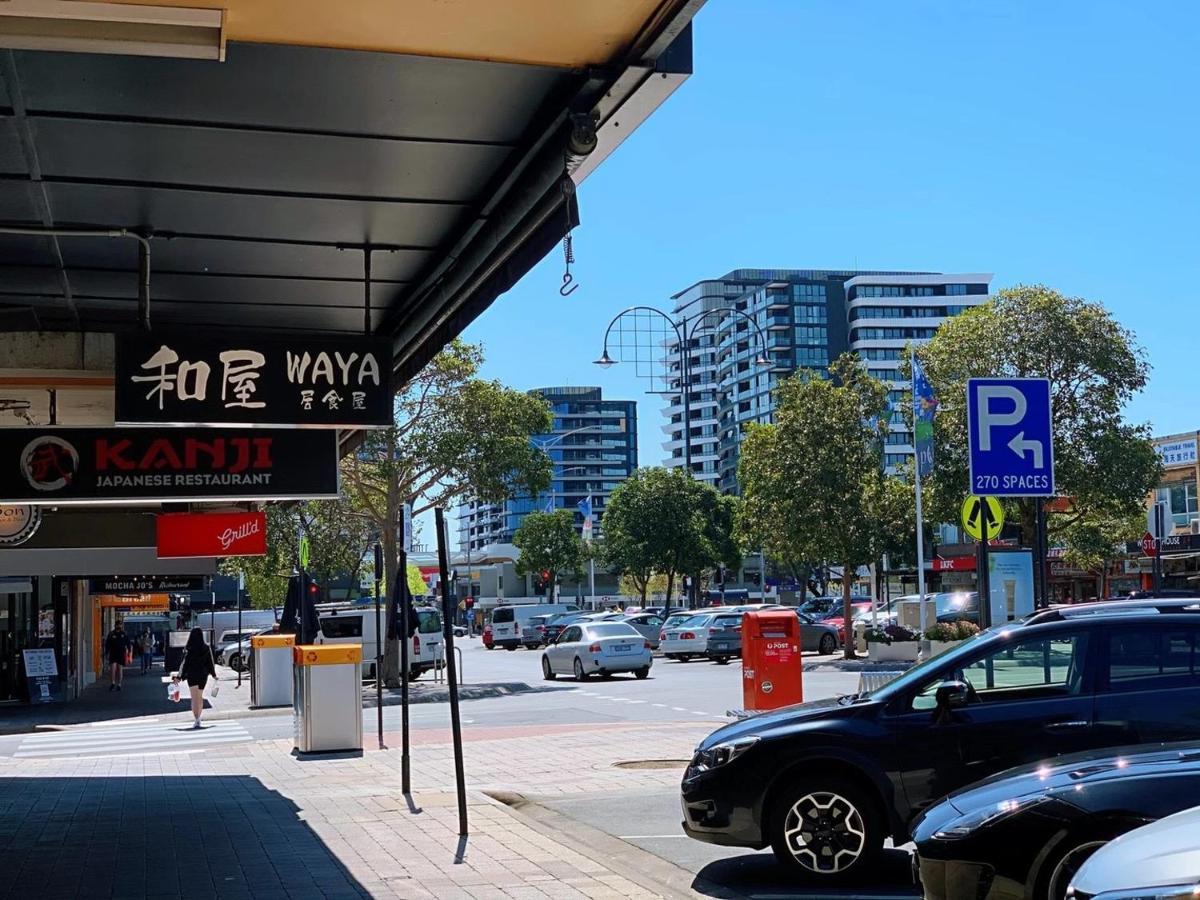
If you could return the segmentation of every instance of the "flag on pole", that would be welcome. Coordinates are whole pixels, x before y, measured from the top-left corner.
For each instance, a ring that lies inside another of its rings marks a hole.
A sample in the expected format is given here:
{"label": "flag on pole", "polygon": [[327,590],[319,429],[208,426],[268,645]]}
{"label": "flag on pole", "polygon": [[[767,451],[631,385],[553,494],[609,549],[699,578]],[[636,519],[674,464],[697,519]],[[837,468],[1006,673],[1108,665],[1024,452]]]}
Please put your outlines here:
{"label": "flag on pole", "polygon": [[593,525],[592,502],[592,498],[590,494],[582,501],[577,504],[584,518],[583,523],[583,539],[590,543],[592,536]]}
{"label": "flag on pole", "polygon": [[914,432],[918,475],[923,476],[929,475],[933,469],[934,461],[933,423],[938,404],[938,400],[931,384],[926,377],[918,357],[914,354],[912,358],[912,387]]}
{"label": "flag on pole", "polygon": [[553,497],[550,497],[543,511],[548,514],[555,512],[555,502]]}

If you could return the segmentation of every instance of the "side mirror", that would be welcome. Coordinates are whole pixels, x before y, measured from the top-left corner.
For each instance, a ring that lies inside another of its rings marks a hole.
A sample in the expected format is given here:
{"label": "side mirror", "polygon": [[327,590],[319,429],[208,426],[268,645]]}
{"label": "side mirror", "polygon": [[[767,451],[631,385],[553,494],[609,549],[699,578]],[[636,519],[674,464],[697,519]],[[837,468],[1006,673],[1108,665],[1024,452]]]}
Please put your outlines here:
{"label": "side mirror", "polygon": [[938,687],[936,694],[936,704],[939,709],[954,709],[968,706],[970,689],[966,682],[958,680],[947,680]]}

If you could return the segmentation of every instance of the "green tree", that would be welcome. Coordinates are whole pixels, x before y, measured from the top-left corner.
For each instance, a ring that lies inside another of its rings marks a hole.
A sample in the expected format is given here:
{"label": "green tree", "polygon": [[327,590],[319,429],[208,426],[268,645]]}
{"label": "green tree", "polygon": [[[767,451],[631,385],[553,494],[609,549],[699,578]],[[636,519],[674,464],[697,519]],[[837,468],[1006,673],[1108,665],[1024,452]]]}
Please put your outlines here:
{"label": "green tree", "polygon": [[[751,426],[741,445],[738,474],[744,502],[738,518],[739,532],[750,546],[762,546],[772,556],[799,566],[806,562],[827,563],[842,567],[843,612],[850,622],[853,574],[859,566],[876,561],[885,543],[888,528],[882,523],[883,510],[896,501],[896,491],[887,485],[882,470],[882,437],[887,428],[887,386],[868,376],[858,359],[846,353],[831,366],[829,380],[803,371],[782,382],[775,391],[774,424]],[[847,639],[845,657],[854,658],[854,643]]]}
{"label": "green tree", "polygon": [[668,579],[664,574],[652,572],[649,577],[643,578],[633,572],[620,575],[618,589],[621,594],[627,596],[639,596],[641,606],[645,606],[649,595],[658,594],[668,595]]}
{"label": "green tree", "polygon": [[[549,485],[552,465],[544,452],[530,444],[533,435],[549,432],[554,422],[543,398],[476,377],[482,362],[481,347],[454,340],[395,397],[395,427],[367,432],[361,444],[342,459],[343,488],[354,509],[365,516],[383,542],[387,586],[392,584],[398,560],[398,534],[405,505],[410,505],[414,517],[438,506],[444,507],[467,495],[485,502],[497,502],[514,495],[535,495]],[[399,676],[395,642],[389,643],[384,678],[394,686]]]}
{"label": "green tree", "polygon": [[1108,595],[1108,577],[1114,563],[1124,555],[1126,542],[1137,540],[1144,532],[1146,526],[1144,510],[1139,509],[1125,516],[1093,515],[1076,519],[1061,529],[1057,537],[1065,544],[1064,560],[1069,565],[1092,573],[1098,579],[1098,595],[1101,599]]}
{"label": "green tree", "polygon": [[561,509],[550,512],[532,512],[526,515],[513,537],[513,543],[520,552],[516,565],[517,575],[545,572],[549,572],[548,599],[553,599],[555,587],[562,573],[580,577],[588,557],[588,550],[575,529],[573,511]]}
{"label": "green tree", "polygon": [[[1125,405],[1146,385],[1148,370],[1144,352],[1131,332],[1120,325],[1103,306],[1078,297],[1068,297],[1042,285],[1023,285],[998,292],[991,302],[950,319],[918,353],[940,402],[935,427],[936,465],[926,498],[930,521],[956,521],[968,485],[965,392],[969,377],[1042,377],[1050,380],[1053,413],[1056,484],[1059,493],[1071,499],[1069,511],[1048,516],[1050,538],[1069,543],[1111,529],[1110,524],[1128,519],[1144,507],[1146,495],[1158,482],[1162,470],[1146,425],[1133,425],[1124,419]],[[1034,500],[1008,500],[1009,519],[1021,525],[1023,541],[1032,542],[1035,514]]]}
{"label": "green tree", "polygon": [[614,490],[606,504],[602,522],[605,562],[619,572],[644,582],[655,572],[666,576],[668,603],[673,595],[676,579],[685,574],[698,575],[722,562],[732,567],[740,564],[740,551],[733,535],[733,523],[738,500],[723,496],[710,486],[692,478],[681,469],[645,468],[639,470]]}
{"label": "green tree", "polygon": [[307,536],[310,548],[309,572],[320,587],[323,599],[328,600],[331,582],[340,577],[349,578],[350,597],[355,594],[362,565],[370,543],[370,525],[362,517],[355,514],[345,499],[309,501],[285,505],[271,504],[266,507],[268,553],[261,557],[234,557],[223,561],[222,571],[243,577],[252,605],[257,608],[268,608],[280,605],[286,596],[287,580],[297,563],[299,536]]}
{"label": "green tree", "polygon": [[422,596],[428,594],[429,590],[428,586],[421,574],[419,567],[411,563],[407,564],[407,582],[410,593],[414,596]]}

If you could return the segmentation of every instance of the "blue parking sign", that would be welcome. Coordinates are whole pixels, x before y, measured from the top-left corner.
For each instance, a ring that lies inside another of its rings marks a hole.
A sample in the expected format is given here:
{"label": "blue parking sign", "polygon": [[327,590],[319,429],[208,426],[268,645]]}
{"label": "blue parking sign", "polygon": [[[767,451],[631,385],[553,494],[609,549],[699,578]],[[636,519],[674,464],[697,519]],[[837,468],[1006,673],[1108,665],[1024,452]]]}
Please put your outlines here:
{"label": "blue parking sign", "polygon": [[1052,422],[1049,380],[1033,378],[979,378],[968,380],[967,388],[969,447],[970,492],[974,494],[1000,496],[1050,496],[1055,495]]}

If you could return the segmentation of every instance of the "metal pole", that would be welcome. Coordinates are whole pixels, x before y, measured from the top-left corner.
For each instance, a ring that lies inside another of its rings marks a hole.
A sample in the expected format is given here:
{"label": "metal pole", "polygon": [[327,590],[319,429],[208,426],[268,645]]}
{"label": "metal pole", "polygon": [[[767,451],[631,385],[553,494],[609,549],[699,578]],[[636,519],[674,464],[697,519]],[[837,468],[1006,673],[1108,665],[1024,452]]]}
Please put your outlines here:
{"label": "metal pole", "polygon": [[589,558],[589,598],[592,610],[596,608],[595,591],[595,581],[594,558]]}
{"label": "metal pole", "polygon": [[977,580],[979,599],[980,620],[982,628],[987,628],[994,624],[992,621],[990,599],[990,584],[988,564],[989,558],[988,533],[990,526],[990,512],[986,497],[980,497],[980,532],[981,538],[978,545],[977,564]]}
{"label": "metal pole", "polygon": [[1164,577],[1162,548],[1165,535],[1165,517],[1162,503],[1156,500],[1154,510],[1155,532],[1156,546],[1158,551],[1154,559],[1154,590],[1156,598],[1161,596],[1162,582]]}
{"label": "metal pole", "polygon": [[401,769],[402,793],[407,794],[411,793],[410,739],[409,728],[409,621],[411,613],[411,600],[407,586],[407,548],[404,544],[406,510],[402,506],[400,517],[400,547],[397,576],[393,589],[397,594],[400,623],[400,669],[402,719],[401,728],[402,743],[401,754]]}
{"label": "metal pole", "polygon": [[[241,655],[241,647],[243,638],[242,629],[242,605],[243,607],[241,580],[239,577],[239,583],[237,591],[237,646],[239,655]],[[237,673],[237,687],[240,688],[242,683],[242,664],[239,660],[239,667]]]}
{"label": "metal pole", "polygon": [[378,743],[380,749],[384,749],[383,710],[383,649],[386,636],[382,628],[381,605],[381,592],[380,587],[383,576],[384,563],[382,548],[379,542],[375,543],[374,550],[374,601],[376,644],[376,655],[375,672],[377,703],[377,721]]}
{"label": "metal pole", "polygon": [[760,598],[765,604],[766,600],[767,589],[766,578],[767,576],[765,562],[765,548],[760,547],[759,555],[760,559]]}
{"label": "metal pole", "polygon": [[1044,498],[1038,497],[1035,501],[1035,542],[1036,576],[1035,581],[1037,592],[1037,608],[1049,608],[1050,602],[1048,594],[1047,565],[1047,550],[1048,544],[1046,515]]}
{"label": "metal pole", "polygon": [[[924,564],[924,547],[922,494],[919,458],[914,468],[915,474],[916,539],[917,559],[917,575],[919,603],[919,625],[921,633],[921,640],[925,639],[925,633],[927,629],[926,588]],[[986,527],[983,534],[986,540]],[[890,609],[890,591],[889,593],[889,611]]]}
{"label": "metal pole", "polygon": [[443,625],[446,650],[446,664],[449,693],[452,734],[454,750],[459,822],[459,836],[468,835],[466,791],[458,691],[458,679],[451,614],[454,607],[454,601],[449,591],[448,553],[443,508],[435,507],[435,520],[438,537],[439,567],[443,605]]}
{"label": "metal pole", "polygon": [[[694,478],[692,467],[692,454],[690,430],[691,411],[690,396],[691,379],[690,370],[690,348],[688,344],[687,318],[685,315],[677,328],[677,336],[681,350],[681,384],[683,392],[684,420],[683,434],[685,466],[689,478]],[[698,577],[690,574],[689,579],[686,606],[691,609],[697,608]]]}

